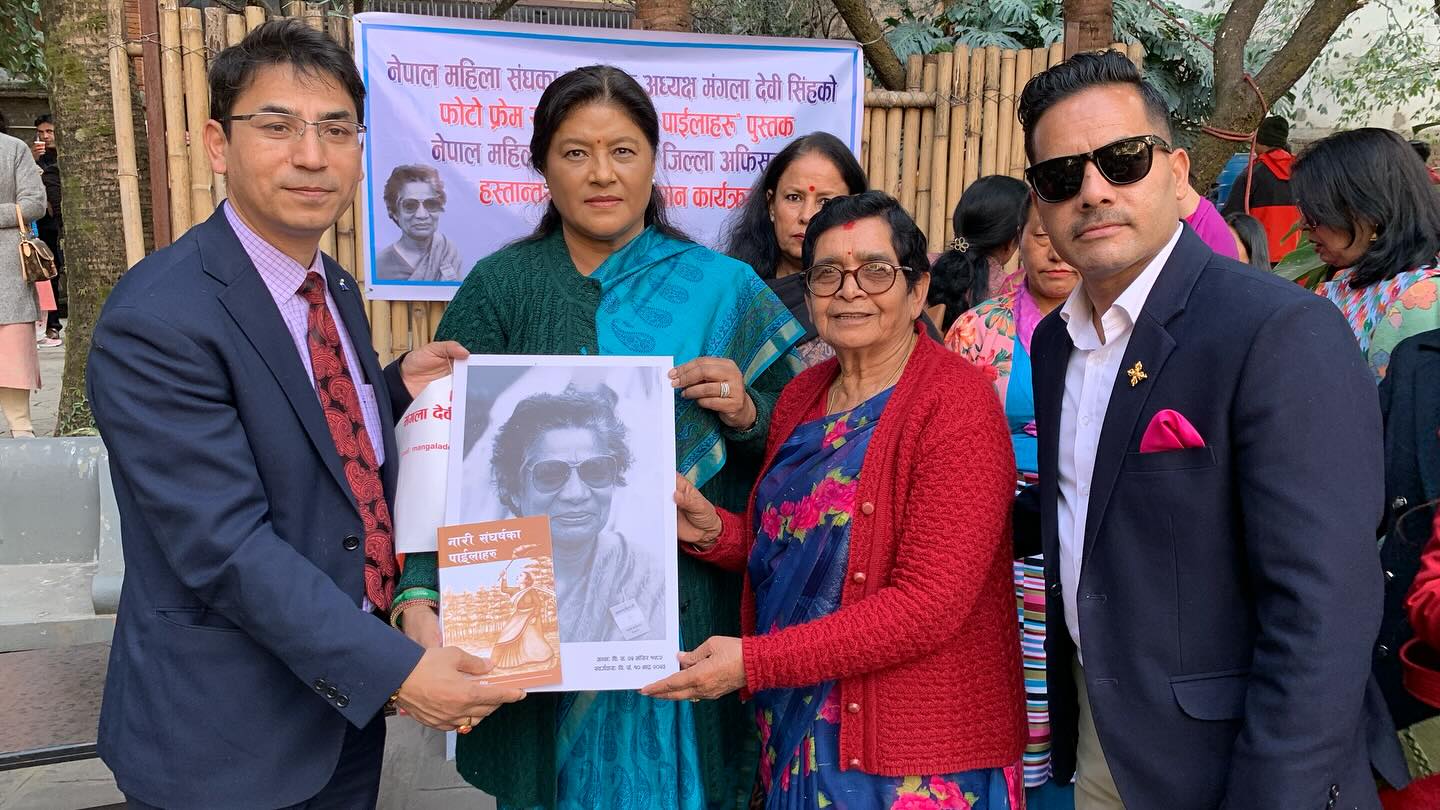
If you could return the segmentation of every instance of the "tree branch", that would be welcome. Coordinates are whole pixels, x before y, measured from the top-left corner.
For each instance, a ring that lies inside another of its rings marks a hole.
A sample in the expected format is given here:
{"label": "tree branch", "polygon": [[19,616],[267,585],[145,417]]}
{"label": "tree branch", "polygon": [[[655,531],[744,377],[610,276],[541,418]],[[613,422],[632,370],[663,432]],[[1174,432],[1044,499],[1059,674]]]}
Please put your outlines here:
{"label": "tree branch", "polygon": [[517,0],[500,0],[494,7],[488,15],[490,20],[501,20],[507,12],[519,1]]}
{"label": "tree branch", "polygon": [[835,7],[845,21],[852,35],[862,46],[865,56],[884,88],[890,90],[905,90],[905,71],[888,42],[883,35],[883,31],[864,0],[833,0]]}
{"label": "tree branch", "polygon": [[1226,13],[1216,33],[1213,59],[1214,85],[1217,98],[1223,97],[1221,93],[1232,93],[1241,91],[1245,69],[1244,62],[1245,49],[1257,22],[1266,5],[1267,0],[1235,0]]}
{"label": "tree branch", "polygon": [[1256,80],[1266,98],[1272,101],[1284,95],[1305,73],[1346,18],[1364,5],[1365,0],[1317,0],[1299,22],[1290,38],[1271,58],[1258,74]]}

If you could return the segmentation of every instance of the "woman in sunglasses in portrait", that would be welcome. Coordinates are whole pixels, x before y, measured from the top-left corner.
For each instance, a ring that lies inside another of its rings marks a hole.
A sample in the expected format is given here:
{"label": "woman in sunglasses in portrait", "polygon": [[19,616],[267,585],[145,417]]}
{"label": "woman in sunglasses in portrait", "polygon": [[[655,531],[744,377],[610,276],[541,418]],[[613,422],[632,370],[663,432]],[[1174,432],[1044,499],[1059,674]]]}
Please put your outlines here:
{"label": "woman in sunglasses in portrait", "polygon": [[[673,355],[678,469],[718,504],[739,509],[754,481],[775,401],[800,364],[791,348],[804,331],[751,267],[696,243],[671,225],[654,177],[661,122],[652,102],[635,78],[612,66],[595,65],[564,73],[548,85],[538,101],[530,144],[533,166],[546,181],[551,197],[535,231],[479,261],[446,310],[436,337],[460,342],[472,353],[572,355]],[[458,741],[455,765],[465,780],[497,798],[501,808],[588,807],[695,810],[742,807],[755,781],[754,722],[736,697],[693,705],[654,700],[630,691],[536,694],[495,714]],[[679,565],[681,643],[694,644],[712,635],[739,632],[740,577],[682,556]],[[396,595],[398,627],[424,646],[439,644],[437,612],[426,603],[437,584],[435,554],[407,555]],[[583,486],[587,469],[578,468],[567,486]]]}
{"label": "woman in sunglasses in portrait", "polygon": [[384,187],[383,197],[388,215],[401,231],[401,237],[376,256],[376,272],[379,279],[406,281],[461,281],[459,251],[449,239],[439,232],[439,222],[445,207],[446,197],[443,183],[437,170],[430,166],[413,164],[398,166],[393,170]]}
{"label": "woman in sunglasses in portrait", "polygon": [[831,200],[810,222],[804,245],[808,307],[820,336],[836,349],[836,357],[803,372],[786,388],[772,418],[763,471],[744,512],[720,509],[686,481],[676,482],[681,548],[690,556],[746,575],[743,638],[719,634],[681,657],[682,671],[641,691],[676,701],[707,701],[738,691],[749,695],[763,744],[760,778],[765,808],[887,808],[909,806],[965,806],[983,810],[1023,807],[1018,769],[1026,728],[1007,521],[1014,487],[1014,463],[1003,415],[987,377],[933,340],[919,322],[929,284],[925,237],[893,197],[876,191]]}
{"label": "woman in sunglasses in portrait", "polygon": [[1385,129],[1363,128],[1335,134],[1309,145],[1294,163],[1291,186],[1302,217],[1303,226],[1320,259],[1336,273],[1316,290],[1336,304],[1350,323],[1377,381],[1384,377],[1391,352],[1405,338],[1440,327],[1440,198],[1431,186],[1423,163],[1400,135]]}
{"label": "woman in sunglasses in portrait", "polygon": [[801,255],[805,230],[811,218],[832,197],[863,193],[869,187],[866,175],[849,148],[834,135],[818,131],[792,141],[772,157],[756,181],[744,205],[735,214],[728,228],[726,254],[750,265],[782,301],[806,331],[795,347],[807,367],[834,356],[833,350],[817,336],[805,302]]}
{"label": "woman in sunglasses in portrait", "polygon": [[614,394],[607,389],[586,393],[570,388],[559,394],[539,393],[522,400],[496,436],[491,462],[492,475],[501,501],[513,516],[549,515],[562,642],[596,642],[664,638],[663,625],[655,621],[640,636],[623,634],[611,609],[632,599],[646,617],[663,616],[664,583],[659,561],[610,528],[612,500],[632,462],[625,427],[614,412]]}

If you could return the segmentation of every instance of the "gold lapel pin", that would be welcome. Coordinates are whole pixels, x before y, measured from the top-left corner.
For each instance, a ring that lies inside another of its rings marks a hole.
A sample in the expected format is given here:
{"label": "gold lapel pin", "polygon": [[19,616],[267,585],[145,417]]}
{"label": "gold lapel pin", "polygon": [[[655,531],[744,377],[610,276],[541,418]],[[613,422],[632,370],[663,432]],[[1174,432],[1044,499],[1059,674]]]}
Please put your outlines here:
{"label": "gold lapel pin", "polygon": [[1142,381],[1148,378],[1143,368],[1143,362],[1137,361],[1132,368],[1127,371],[1131,387],[1135,387]]}

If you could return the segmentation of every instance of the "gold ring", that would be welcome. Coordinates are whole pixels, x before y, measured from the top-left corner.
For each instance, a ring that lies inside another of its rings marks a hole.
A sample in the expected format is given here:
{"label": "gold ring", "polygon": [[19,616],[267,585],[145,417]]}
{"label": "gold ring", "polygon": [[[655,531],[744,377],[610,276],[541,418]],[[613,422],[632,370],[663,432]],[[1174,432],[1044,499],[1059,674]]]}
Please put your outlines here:
{"label": "gold ring", "polygon": [[466,717],[467,722],[461,725],[457,728],[457,732],[462,735],[470,733],[473,729],[473,722],[470,717]]}

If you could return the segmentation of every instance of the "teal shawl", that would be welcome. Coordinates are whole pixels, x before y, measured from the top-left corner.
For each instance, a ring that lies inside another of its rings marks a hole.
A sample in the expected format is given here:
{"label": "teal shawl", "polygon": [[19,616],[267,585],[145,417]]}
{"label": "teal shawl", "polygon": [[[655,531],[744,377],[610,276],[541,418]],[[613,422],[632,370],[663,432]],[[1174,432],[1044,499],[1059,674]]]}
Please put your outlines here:
{"label": "teal shawl", "polygon": [[[790,349],[803,334],[803,328],[748,266],[695,243],[673,239],[650,227],[610,256],[590,276],[601,285],[601,302],[596,316],[598,345],[602,355],[672,355],[677,366],[701,356],[729,357],[736,362],[748,387],[777,360],[795,365],[795,372],[802,370]],[[720,470],[726,460],[718,416],[676,394],[677,469],[698,487]]]}

